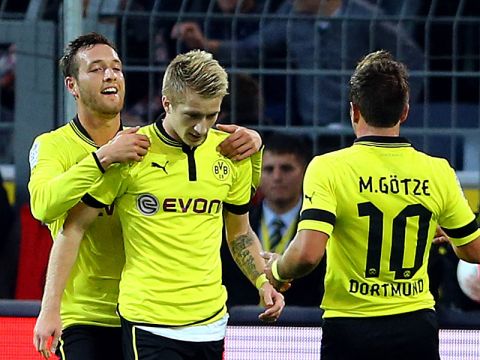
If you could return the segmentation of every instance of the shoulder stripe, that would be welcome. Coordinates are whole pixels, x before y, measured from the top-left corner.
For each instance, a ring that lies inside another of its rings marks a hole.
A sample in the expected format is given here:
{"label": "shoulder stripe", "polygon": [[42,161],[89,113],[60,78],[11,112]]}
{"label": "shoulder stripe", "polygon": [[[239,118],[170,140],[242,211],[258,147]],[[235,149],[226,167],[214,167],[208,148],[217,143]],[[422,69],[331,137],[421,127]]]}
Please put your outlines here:
{"label": "shoulder stripe", "polygon": [[84,195],[81,200],[84,203],[90,207],[96,208],[98,209],[105,208],[107,205],[100,202],[93,197],[88,193]]}
{"label": "shoulder stripe", "polygon": [[478,229],[478,225],[475,219],[468,224],[460,228],[454,229],[447,229],[442,227],[442,228],[449,237],[456,238],[463,238],[468,236],[474,233]]}
{"label": "shoulder stripe", "polygon": [[305,220],[314,220],[323,222],[331,224],[333,227],[335,224],[336,218],[334,214],[325,210],[315,209],[309,209],[302,211],[300,217],[300,221]]}
{"label": "shoulder stripe", "polygon": [[250,210],[250,203],[242,205],[237,205],[226,203],[224,203],[225,208],[230,212],[237,215],[242,215],[246,213]]}

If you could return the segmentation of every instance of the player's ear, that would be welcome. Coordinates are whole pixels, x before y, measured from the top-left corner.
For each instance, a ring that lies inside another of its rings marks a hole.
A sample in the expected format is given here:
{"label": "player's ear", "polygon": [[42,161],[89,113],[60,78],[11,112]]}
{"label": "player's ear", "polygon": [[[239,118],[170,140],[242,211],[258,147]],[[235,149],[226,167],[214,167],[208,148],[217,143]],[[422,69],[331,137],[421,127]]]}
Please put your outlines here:
{"label": "player's ear", "polygon": [[409,112],[409,105],[408,103],[405,105],[400,118],[400,124],[404,123],[406,120],[408,116]]}
{"label": "player's ear", "polygon": [[166,113],[171,113],[172,109],[172,105],[170,101],[166,96],[162,96],[162,105]]}
{"label": "player's ear", "polygon": [[350,116],[352,124],[357,124],[360,118],[360,114],[359,107],[353,103],[351,101],[350,104]]}
{"label": "player's ear", "polygon": [[72,95],[75,99],[79,96],[78,95],[76,88],[76,82],[74,78],[70,76],[69,76],[65,78],[65,85],[67,89]]}

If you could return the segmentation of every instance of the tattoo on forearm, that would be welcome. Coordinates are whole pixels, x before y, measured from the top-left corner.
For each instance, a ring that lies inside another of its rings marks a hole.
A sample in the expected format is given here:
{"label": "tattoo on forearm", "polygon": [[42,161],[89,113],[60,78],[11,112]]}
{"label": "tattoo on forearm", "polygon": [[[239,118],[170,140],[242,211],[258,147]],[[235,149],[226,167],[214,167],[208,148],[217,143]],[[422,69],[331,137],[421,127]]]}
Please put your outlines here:
{"label": "tattoo on forearm", "polygon": [[244,274],[253,282],[254,282],[260,274],[256,268],[255,264],[255,260],[250,251],[249,247],[253,244],[253,238],[248,234],[246,235],[241,235],[234,239],[231,245],[231,252],[234,259]]}

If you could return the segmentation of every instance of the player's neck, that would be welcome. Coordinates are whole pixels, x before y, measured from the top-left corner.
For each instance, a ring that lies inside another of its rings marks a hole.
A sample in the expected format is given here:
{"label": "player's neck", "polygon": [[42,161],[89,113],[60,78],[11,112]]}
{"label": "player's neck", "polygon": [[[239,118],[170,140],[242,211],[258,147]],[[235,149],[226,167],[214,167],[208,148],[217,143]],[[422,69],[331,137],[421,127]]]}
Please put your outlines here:
{"label": "player's neck", "polygon": [[102,146],[112,139],[116,134],[120,127],[120,113],[112,117],[101,117],[85,112],[78,111],[78,117],[80,122],[92,139],[98,146]]}
{"label": "player's neck", "polygon": [[293,209],[297,204],[299,200],[300,199],[296,198],[295,199],[280,201],[270,201],[266,198],[265,201],[266,205],[276,214],[278,215],[282,215]]}
{"label": "player's neck", "polygon": [[181,142],[181,139],[176,132],[171,124],[171,120],[169,116],[168,117],[168,113],[163,121],[163,126],[165,131],[170,137],[179,142]]}
{"label": "player's neck", "polygon": [[400,136],[400,127],[399,122],[396,126],[387,128],[383,128],[371,126],[362,121],[355,127],[355,131],[357,138],[368,136]]}

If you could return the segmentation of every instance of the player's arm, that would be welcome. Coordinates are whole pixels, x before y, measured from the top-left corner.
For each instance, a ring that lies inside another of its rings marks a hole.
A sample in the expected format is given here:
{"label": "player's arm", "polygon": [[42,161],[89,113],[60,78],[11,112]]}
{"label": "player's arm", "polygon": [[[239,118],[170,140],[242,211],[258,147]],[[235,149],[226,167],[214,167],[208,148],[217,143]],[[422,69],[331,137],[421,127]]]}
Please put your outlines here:
{"label": "player's arm", "polygon": [[262,304],[266,307],[265,311],[259,315],[260,319],[266,321],[274,321],[279,317],[284,306],[283,296],[274,289],[267,279],[263,271],[265,262],[261,256],[261,246],[258,238],[251,228],[248,217],[248,213],[240,214],[235,214],[227,210],[225,213],[225,225],[228,245],[233,258],[243,273],[259,291]]}
{"label": "player's arm", "polygon": [[262,140],[260,135],[257,131],[240,126],[231,124],[217,124],[217,128],[230,134],[219,146],[219,150],[221,154],[235,160],[239,161],[247,158],[258,152],[262,146]]}
{"label": "player's arm", "polygon": [[468,262],[475,263],[480,263],[480,236],[473,241],[465,245],[459,246],[453,246],[453,248],[456,254],[459,258]]}
{"label": "player's arm", "polygon": [[[53,244],[50,255],[47,271],[45,288],[41,306],[41,310],[34,329],[34,346],[47,360],[50,356],[50,352],[54,353],[62,330],[62,325],[60,315],[60,307],[62,296],[77,256],[81,241],[86,230],[98,215],[99,209],[92,208],[80,203],[71,209],[62,229],[59,232]],[[51,336],[53,340],[50,348],[46,347]]]}
{"label": "player's arm", "polygon": [[465,261],[473,263],[480,263],[480,237],[474,240],[467,244],[460,246],[455,246],[450,240],[446,232],[438,225],[436,231],[433,241],[434,244],[438,244],[447,243],[451,245],[457,257]]}
{"label": "player's arm", "polygon": [[59,150],[56,146],[55,142],[38,140],[33,145],[30,156],[31,160],[31,176],[29,186],[32,214],[39,220],[46,223],[51,222],[65,213],[76,204],[88,190],[112,164],[118,162],[138,161],[148,152],[149,140],[145,135],[136,134],[137,128],[132,128],[120,132],[109,142],[90,155],[86,157],[78,163],[65,171],[60,158]]}
{"label": "player's arm", "polygon": [[305,230],[299,230],[294,239],[289,245],[283,255],[268,253],[263,254],[264,258],[268,261],[265,271],[270,281],[277,290],[284,291],[289,288],[289,284],[292,280],[306,275],[316,268],[324,256],[328,235],[323,232],[314,230]]}

